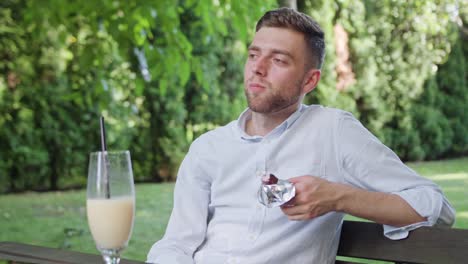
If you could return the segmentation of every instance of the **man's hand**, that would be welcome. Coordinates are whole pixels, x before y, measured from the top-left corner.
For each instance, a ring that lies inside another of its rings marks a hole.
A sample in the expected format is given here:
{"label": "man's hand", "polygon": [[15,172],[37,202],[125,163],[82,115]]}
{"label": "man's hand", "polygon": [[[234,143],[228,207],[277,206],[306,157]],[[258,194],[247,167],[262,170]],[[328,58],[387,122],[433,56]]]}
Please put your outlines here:
{"label": "man's hand", "polygon": [[361,189],[340,183],[334,183],[318,177],[312,176],[298,176],[288,180],[295,185],[296,191],[296,195],[294,199],[281,207],[282,211],[287,215],[290,220],[307,220],[312,219],[333,211],[342,212],[379,223],[394,226],[403,226],[428,220],[421,216],[404,200],[397,195],[388,193],[369,191]]}
{"label": "man's hand", "polygon": [[290,220],[309,220],[332,211],[337,211],[337,204],[339,197],[339,190],[342,186],[341,184],[333,183],[318,177],[312,176],[300,176],[288,180],[295,185],[296,191],[296,195],[294,199],[281,207],[282,211],[287,215]]}

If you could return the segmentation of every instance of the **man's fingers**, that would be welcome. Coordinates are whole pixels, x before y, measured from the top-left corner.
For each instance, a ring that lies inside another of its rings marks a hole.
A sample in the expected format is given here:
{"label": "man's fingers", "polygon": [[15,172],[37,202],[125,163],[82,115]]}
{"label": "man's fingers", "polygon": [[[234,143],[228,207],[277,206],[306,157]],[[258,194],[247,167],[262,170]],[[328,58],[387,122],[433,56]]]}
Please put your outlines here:
{"label": "man's fingers", "polygon": [[291,215],[287,215],[288,219],[293,221],[297,221],[310,220],[314,218],[316,216],[311,213],[300,213],[302,214]]}
{"label": "man's fingers", "polygon": [[307,213],[307,211],[305,207],[304,206],[300,206],[296,205],[287,207],[283,205],[282,207],[281,205],[281,209],[285,215],[286,214],[288,216],[292,216],[301,215]]}
{"label": "man's fingers", "polygon": [[304,180],[304,177],[309,177],[307,176],[299,176],[297,177],[289,178],[288,181],[294,184],[298,183]]}

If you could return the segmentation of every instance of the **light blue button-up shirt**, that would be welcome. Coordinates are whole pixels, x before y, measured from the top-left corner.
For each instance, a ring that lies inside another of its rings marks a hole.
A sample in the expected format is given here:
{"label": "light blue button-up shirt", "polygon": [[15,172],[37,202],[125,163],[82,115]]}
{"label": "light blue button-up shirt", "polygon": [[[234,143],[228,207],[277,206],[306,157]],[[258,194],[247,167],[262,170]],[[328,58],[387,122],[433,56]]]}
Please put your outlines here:
{"label": "light blue button-up shirt", "polygon": [[290,221],[279,208],[266,208],[257,201],[257,192],[261,183],[261,175],[271,173],[282,179],[305,175],[317,176],[333,182],[343,183],[367,190],[397,194],[410,204],[421,216],[426,217],[427,221],[399,228],[384,225],[384,234],[391,239],[400,239],[406,237],[409,231],[421,226],[453,224],[455,212],[439,188],[432,182],[420,176],[403,164],[395,154],[368,131],[350,114],[341,110],[317,106],[302,105],[295,113],[264,137],[246,135],[245,130],[246,121],[251,118],[250,110],[243,111],[239,119],[205,134],[194,141],[180,168],[174,192],[174,206],[164,238],[153,245],[148,255],[147,262],[164,264],[187,263],[214,264],[229,263],[258,264],[267,263],[330,264],[335,262],[343,217],[342,213],[332,212],[308,221]]}

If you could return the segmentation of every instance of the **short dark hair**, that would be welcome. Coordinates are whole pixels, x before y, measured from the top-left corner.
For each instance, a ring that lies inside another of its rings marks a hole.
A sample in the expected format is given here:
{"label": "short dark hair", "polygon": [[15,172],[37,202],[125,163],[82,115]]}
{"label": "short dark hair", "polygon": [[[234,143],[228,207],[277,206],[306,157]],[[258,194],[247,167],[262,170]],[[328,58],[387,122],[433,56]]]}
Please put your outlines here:
{"label": "short dark hair", "polygon": [[284,7],[272,10],[265,13],[256,24],[256,31],[259,31],[263,27],[270,27],[287,28],[302,33],[306,42],[311,58],[312,63],[308,63],[305,65],[311,67],[315,66],[319,70],[322,66],[325,54],[325,48],[324,33],[318,23],[309,16],[303,13],[297,11],[291,8]]}

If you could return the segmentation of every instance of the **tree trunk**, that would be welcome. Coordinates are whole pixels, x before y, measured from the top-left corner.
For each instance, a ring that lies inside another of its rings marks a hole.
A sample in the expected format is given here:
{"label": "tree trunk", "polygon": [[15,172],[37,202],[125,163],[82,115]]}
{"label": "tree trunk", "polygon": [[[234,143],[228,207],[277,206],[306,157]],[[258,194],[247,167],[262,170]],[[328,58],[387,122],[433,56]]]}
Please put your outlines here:
{"label": "tree trunk", "polygon": [[17,178],[19,174],[18,172],[18,168],[16,165],[12,165],[9,170],[9,189],[6,190],[6,192],[13,192],[17,190],[16,188],[15,181]]}
{"label": "tree trunk", "polygon": [[282,7],[287,7],[297,10],[297,0],[278,0],[279,5]]}
{"label": "tree trunk", "polygon": [[149,143],[149,152],[150,166],[149,171],[151,178],[154,182],[162,182],[163,180],[159,172],[159,168],[161,165],[163,159],[158,157],[158,156],[163,158],[164,154],[159,140],[163,137],[164,132],[164,128],[160,125],[165,123],[161,118],[161,113],[164,111],[161,109],[163,102],[162,102],[156,107],[154,103],[157,99],[153,92],[150,88],[145,90],[147,90],[146,97],[149,103],[148,110],[150,114],[150,130],[149,128],[150,134],[148,145]]}
{"label": "tree trunk", "polygon": [[[49,180],[49,190],[55,191],[58,190],[59,168],[59,164],[57,156],[60,155],[58,151],[50,151],[49,149],[49,156],[50,160],[49,161],[49,165],[51,170]],[[55,144],[55,142],[48,142],[52,144],[53,144],[51,149],[53,150],[55,149],[56,150],[57,148]]]}

